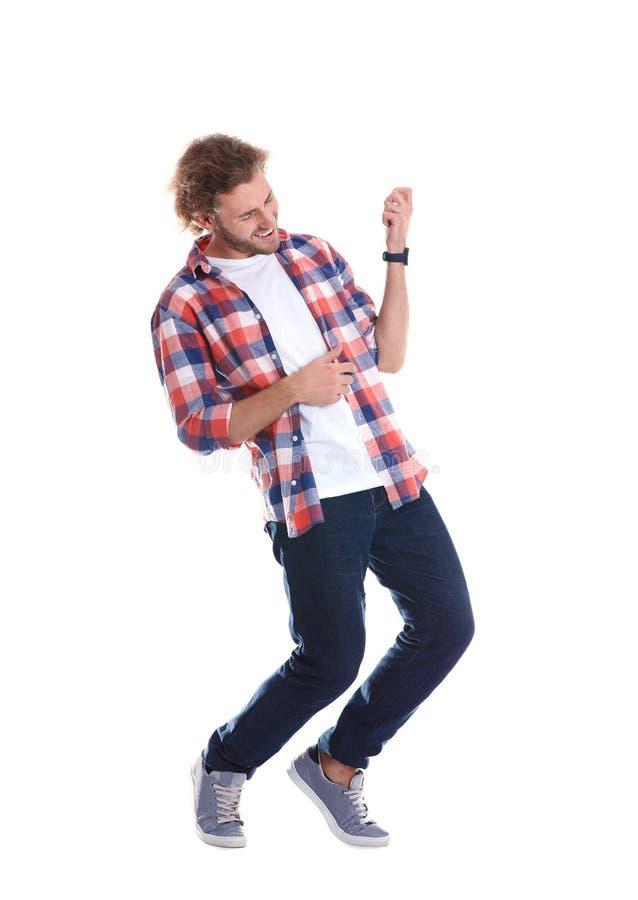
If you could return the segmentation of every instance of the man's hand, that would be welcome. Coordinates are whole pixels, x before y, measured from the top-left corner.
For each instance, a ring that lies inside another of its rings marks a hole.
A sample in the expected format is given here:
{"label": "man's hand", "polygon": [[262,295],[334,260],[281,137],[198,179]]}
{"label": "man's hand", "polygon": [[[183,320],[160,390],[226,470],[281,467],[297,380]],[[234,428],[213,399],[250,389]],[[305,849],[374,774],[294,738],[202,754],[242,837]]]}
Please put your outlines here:
{"label": "man's hand", "polygon": [[238,444],[251,439],[260,431],[278,418],[295,403],[302,402],[314,405],[326,405],[338,402],[340,396],[349,392],[353,378],[349,373],[357,370],[355,363],[338,363],[336,359],[342,350],[340,342],[331,350],[295,372],[280,379],[273,384],[244,399],[236,401],[232,404],[229,422],[229,439],[232,444]]}
{"label": "man's hand", "polygon": [[388,251],[392,253],[402,253],[407,245],[407,237],[411,216],[413,211],[412,202],[412,190],[408,187],[396,187],[385,200],[382,220],[386,228],[386,242]]}
{"label": "man's hand", "polygon": [[335,347],[289,376],[287,380],[291,383],[295,402],[301,402],[312,405],[327,405],[337,402],[341,395],[347,394],[353,381],[352,372],[356,371],[356,366],[353,362],[340,363],[336,360],[342,350],[342,346],[339,342]]}

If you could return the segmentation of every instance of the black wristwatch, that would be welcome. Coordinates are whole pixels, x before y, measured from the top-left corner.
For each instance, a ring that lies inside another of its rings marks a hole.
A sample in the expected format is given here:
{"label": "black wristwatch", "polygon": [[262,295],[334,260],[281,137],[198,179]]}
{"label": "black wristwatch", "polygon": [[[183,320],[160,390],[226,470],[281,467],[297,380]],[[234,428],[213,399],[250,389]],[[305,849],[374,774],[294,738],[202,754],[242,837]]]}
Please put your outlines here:
{"label": "black wristwatch", "polygon": [[389,262],[400,262],[407,266],[408,262],[408,257],[409,249],[407,246],[402,253],[391,253],[385,250],[382,257],[384,261]]}

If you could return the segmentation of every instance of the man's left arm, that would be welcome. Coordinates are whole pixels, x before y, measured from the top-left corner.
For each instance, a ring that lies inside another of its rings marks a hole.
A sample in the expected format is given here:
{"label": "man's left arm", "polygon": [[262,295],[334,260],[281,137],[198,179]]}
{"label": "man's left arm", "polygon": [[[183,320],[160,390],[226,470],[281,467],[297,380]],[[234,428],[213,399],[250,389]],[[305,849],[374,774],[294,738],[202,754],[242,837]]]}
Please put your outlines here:
{"label": "man's left arm", "polygon": [[[386,282],[382,304],[375,323],[375,333],[378,352],[378,367],[380,371],[390,373],[399,372],[405,359],[409,321],[409,311],[405,264],[401,262],[387,262]],[[386,243],[388,252],[401,254],[406,249],[408,232],[412,211],[412,190],[406,187],[396,187],[385,200],[382,220],[386,228]]]}

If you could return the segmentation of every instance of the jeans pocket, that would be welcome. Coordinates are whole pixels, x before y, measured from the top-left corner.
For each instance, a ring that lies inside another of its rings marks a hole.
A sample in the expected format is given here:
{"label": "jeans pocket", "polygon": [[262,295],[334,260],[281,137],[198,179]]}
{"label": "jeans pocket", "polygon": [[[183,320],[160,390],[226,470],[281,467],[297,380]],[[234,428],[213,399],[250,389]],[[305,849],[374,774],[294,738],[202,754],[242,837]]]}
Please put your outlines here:
{"label": "jeans pocket", "polygon": [[279,541],[278,536],[278,523],[273,520],[267,521],[264,527],[272,541],[272,550],[275,560],[281,565]]}

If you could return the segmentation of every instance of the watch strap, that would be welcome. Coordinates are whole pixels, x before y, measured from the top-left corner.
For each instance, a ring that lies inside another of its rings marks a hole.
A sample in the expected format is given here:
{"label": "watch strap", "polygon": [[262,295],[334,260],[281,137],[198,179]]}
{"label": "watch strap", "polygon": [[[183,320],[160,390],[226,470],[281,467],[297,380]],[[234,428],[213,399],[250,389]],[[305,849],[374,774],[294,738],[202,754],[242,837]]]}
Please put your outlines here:
{"label": "watch strap", "polygon": [[408,257],[409,249],[407,246],[402,253],[391,253],[385,250],[382,257],[384,261],[389,262],[400,262],[407,266],[408,262]]}

